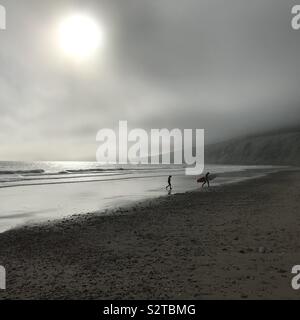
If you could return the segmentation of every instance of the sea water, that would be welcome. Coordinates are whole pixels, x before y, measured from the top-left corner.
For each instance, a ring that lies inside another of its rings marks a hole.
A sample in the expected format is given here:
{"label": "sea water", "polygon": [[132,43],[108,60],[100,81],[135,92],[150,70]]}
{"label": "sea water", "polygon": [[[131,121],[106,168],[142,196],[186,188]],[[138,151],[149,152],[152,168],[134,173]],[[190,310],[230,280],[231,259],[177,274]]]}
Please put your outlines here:
{"label": "sea water", "polygon": [[[83,214],[93,212],[103,212],[108,209],[133,203],[144,199],[167,195],[166,187],[168,176],[172,174],[173,194],[193,190],[200,187],[196,181],[198,177],[186,176],[184,166],[168,165],[150,165],[104,166],[96,162],[0,162],[0,232],[26,224],[58,219],[76,214]],[[264,174],[275,168],[268,166],[235,166],[209,165],[204,169],[217,176],[211,183],[215,185],[234,182]]]}

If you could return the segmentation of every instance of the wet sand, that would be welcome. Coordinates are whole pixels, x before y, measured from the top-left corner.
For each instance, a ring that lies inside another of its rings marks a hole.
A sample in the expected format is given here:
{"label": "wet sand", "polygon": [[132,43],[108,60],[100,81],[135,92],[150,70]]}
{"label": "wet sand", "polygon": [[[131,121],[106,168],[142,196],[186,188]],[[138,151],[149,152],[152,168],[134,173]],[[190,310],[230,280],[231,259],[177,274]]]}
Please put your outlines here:
{"label": "wet sand", "polygon": [[58,222],[21,228],[0,234],[0,264],[7,268],[7,291],[0,291],[0,298],[4,299],[224,299],[279,299],[300,299],[300,290],[296,291],[291,288],[291,267],[300,262],[300,171],[288,171],[271,174],[267,176],[230,185],[170,196],[142,202],[131,207],[115,210],[113,215],[90,214],[72,217]]}

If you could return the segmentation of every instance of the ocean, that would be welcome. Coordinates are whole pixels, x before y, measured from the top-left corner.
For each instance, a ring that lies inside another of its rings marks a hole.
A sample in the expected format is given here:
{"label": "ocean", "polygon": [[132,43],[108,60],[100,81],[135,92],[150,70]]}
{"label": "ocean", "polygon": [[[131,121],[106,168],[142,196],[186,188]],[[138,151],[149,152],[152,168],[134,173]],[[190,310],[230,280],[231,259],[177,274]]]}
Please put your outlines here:
{"label": "ocean", "polygon": [[[200,187],[196,181],[196,177],[186,176],[183,166],[170,165],[148,166],[143,165],[111,166],[105,166],[96,162],[0,162],[0,199],[1,203],[0,218],[0,232],[16,227],[28,224],[50,221],[77,214],[82,214],[94,212],[105,212],[105,210],[133,203],[140,200],[162,196],[168,194],[165,188],[167,184],[167,177],[172,174],[173,194],[194,190]],[[270,166],[237,166],[207,165],[204,170],[212,173],[217,177],[210,183],[214,186],[238,181],[255,177],[277,169]]]}

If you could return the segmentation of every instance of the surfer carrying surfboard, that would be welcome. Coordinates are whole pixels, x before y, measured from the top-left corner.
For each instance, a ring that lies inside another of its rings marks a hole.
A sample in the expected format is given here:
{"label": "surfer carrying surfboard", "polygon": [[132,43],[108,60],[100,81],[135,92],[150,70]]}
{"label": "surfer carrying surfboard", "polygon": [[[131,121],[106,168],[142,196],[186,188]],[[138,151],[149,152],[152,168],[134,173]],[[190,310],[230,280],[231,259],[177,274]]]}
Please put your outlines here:
{"label": "surfer carrying surfboard", "polygon": [[209,178],[210,172],[208,172],[205,177],[205,181],[202,186],[203,188],[206,183],[207,183],[208,187],[210,187],[209,180]]}
{"label": "surfer carrying surfboard", "polygon": [[209,185],[207,186],[210,187],[209,178],[210,172],[206,172],[208,173],[204,176],[206,177],[202,177],[197,180],[198,184],[199,183],[203,182],[202,187],[202,189],[205,185],[205,184]]}

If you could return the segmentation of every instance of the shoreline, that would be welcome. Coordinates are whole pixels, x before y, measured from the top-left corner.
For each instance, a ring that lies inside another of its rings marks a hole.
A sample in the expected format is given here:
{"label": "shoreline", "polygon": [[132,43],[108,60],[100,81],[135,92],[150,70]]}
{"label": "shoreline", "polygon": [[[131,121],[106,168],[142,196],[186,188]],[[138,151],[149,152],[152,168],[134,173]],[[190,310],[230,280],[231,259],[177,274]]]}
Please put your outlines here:
{"label": "shoreline", "polygon": [[[44,223],[51,221],[55,222],[72,216],[90,213],[103,214],[118,208],[133,206],[137,203],[167,195],[165,187],[167,176],[163,175],[158,177],[152,175],[137,178],[133,177],[127,179],[104,181],[99,182],[95,181],[89,181],[89,183],[74,183],[58,184],[53,183],[48,185],[38,186],[25,185],[20,187],[5,188],[0,190],[2,205],[1,215],[0,234],[4,232],[25,226]],[[236,171],[231,169],[227,171],[223,168],[214,168],[224,171],[220,172],[216,171],[216,178],[212,181],[211,186],[226,185],[263,176],[275,171],[287,170],[286,167],[259,167],[239,169],[237,166]],[[182,193],[201,189],[201,185],[197,184],[195,178],[183,175],[174,175],[173,180],[174,187],[172,194]],[[18,199],[17,204],[15,199]]]}
{"label": "shoreline", "polygon": [[[0,299],[169,299],[196,299],[297,298],[297,292],[290,288],[290,268],[297,263],[296,256],[300,249],[298,238],[300,231],[300,221],[297,217],[299,206],[297,199],[297,189],[300,185],[300,171],[296,169],[287,171],[272,173],[262,177],[250,179],[232,184],[140,201],[136,205],[115,209],[108,215],[94,213],[74,216],[45,224],[17,228],[0,234],[0,264],[7,268],[7,291],[0,293]],[[283,181],[284,189],[277,181]]]}
{"label": "shoreline", "polygon": [[37,227],[49,227],[54,226],[62,222],[66,222],[66,223],[75,219],[84,221],[86,216],[95,216],[100,217],[115,216],[119,216],[129,214],[136,214],[139,208],[143,210],[154,203],[158,204],[165,199],[171,197],[175,197],[179,195],[190,194],[215,190],[236,184],[245,183],[252,180],[260,179],[272,174],[277,173],[281,171],[288,170],[288,171],[292,169],[288,167],[284,169],[267,172],[267,171],[260,173],[260,169],[247,169],[242,173],[247,174],[250,170],[250,172],[254,172],[258,175],[250,176],[244,176],[238,171],[229,173],[232,174],[236,174],[238,178],[234,180],[210,186],[210,188],[205,187],[201,189],[201,184],[191,190],[188,190],[183,192],[179,192],[151,197],[138,200],[134,200],[126,204],[113,206],[104,210],[101,210],[76,214],[72,214],[68,216],[51,220],[31,223],[18,226],[0,233],[0,235],[12,231],[17,231],[22,232],[23,229],[29,229]]}

